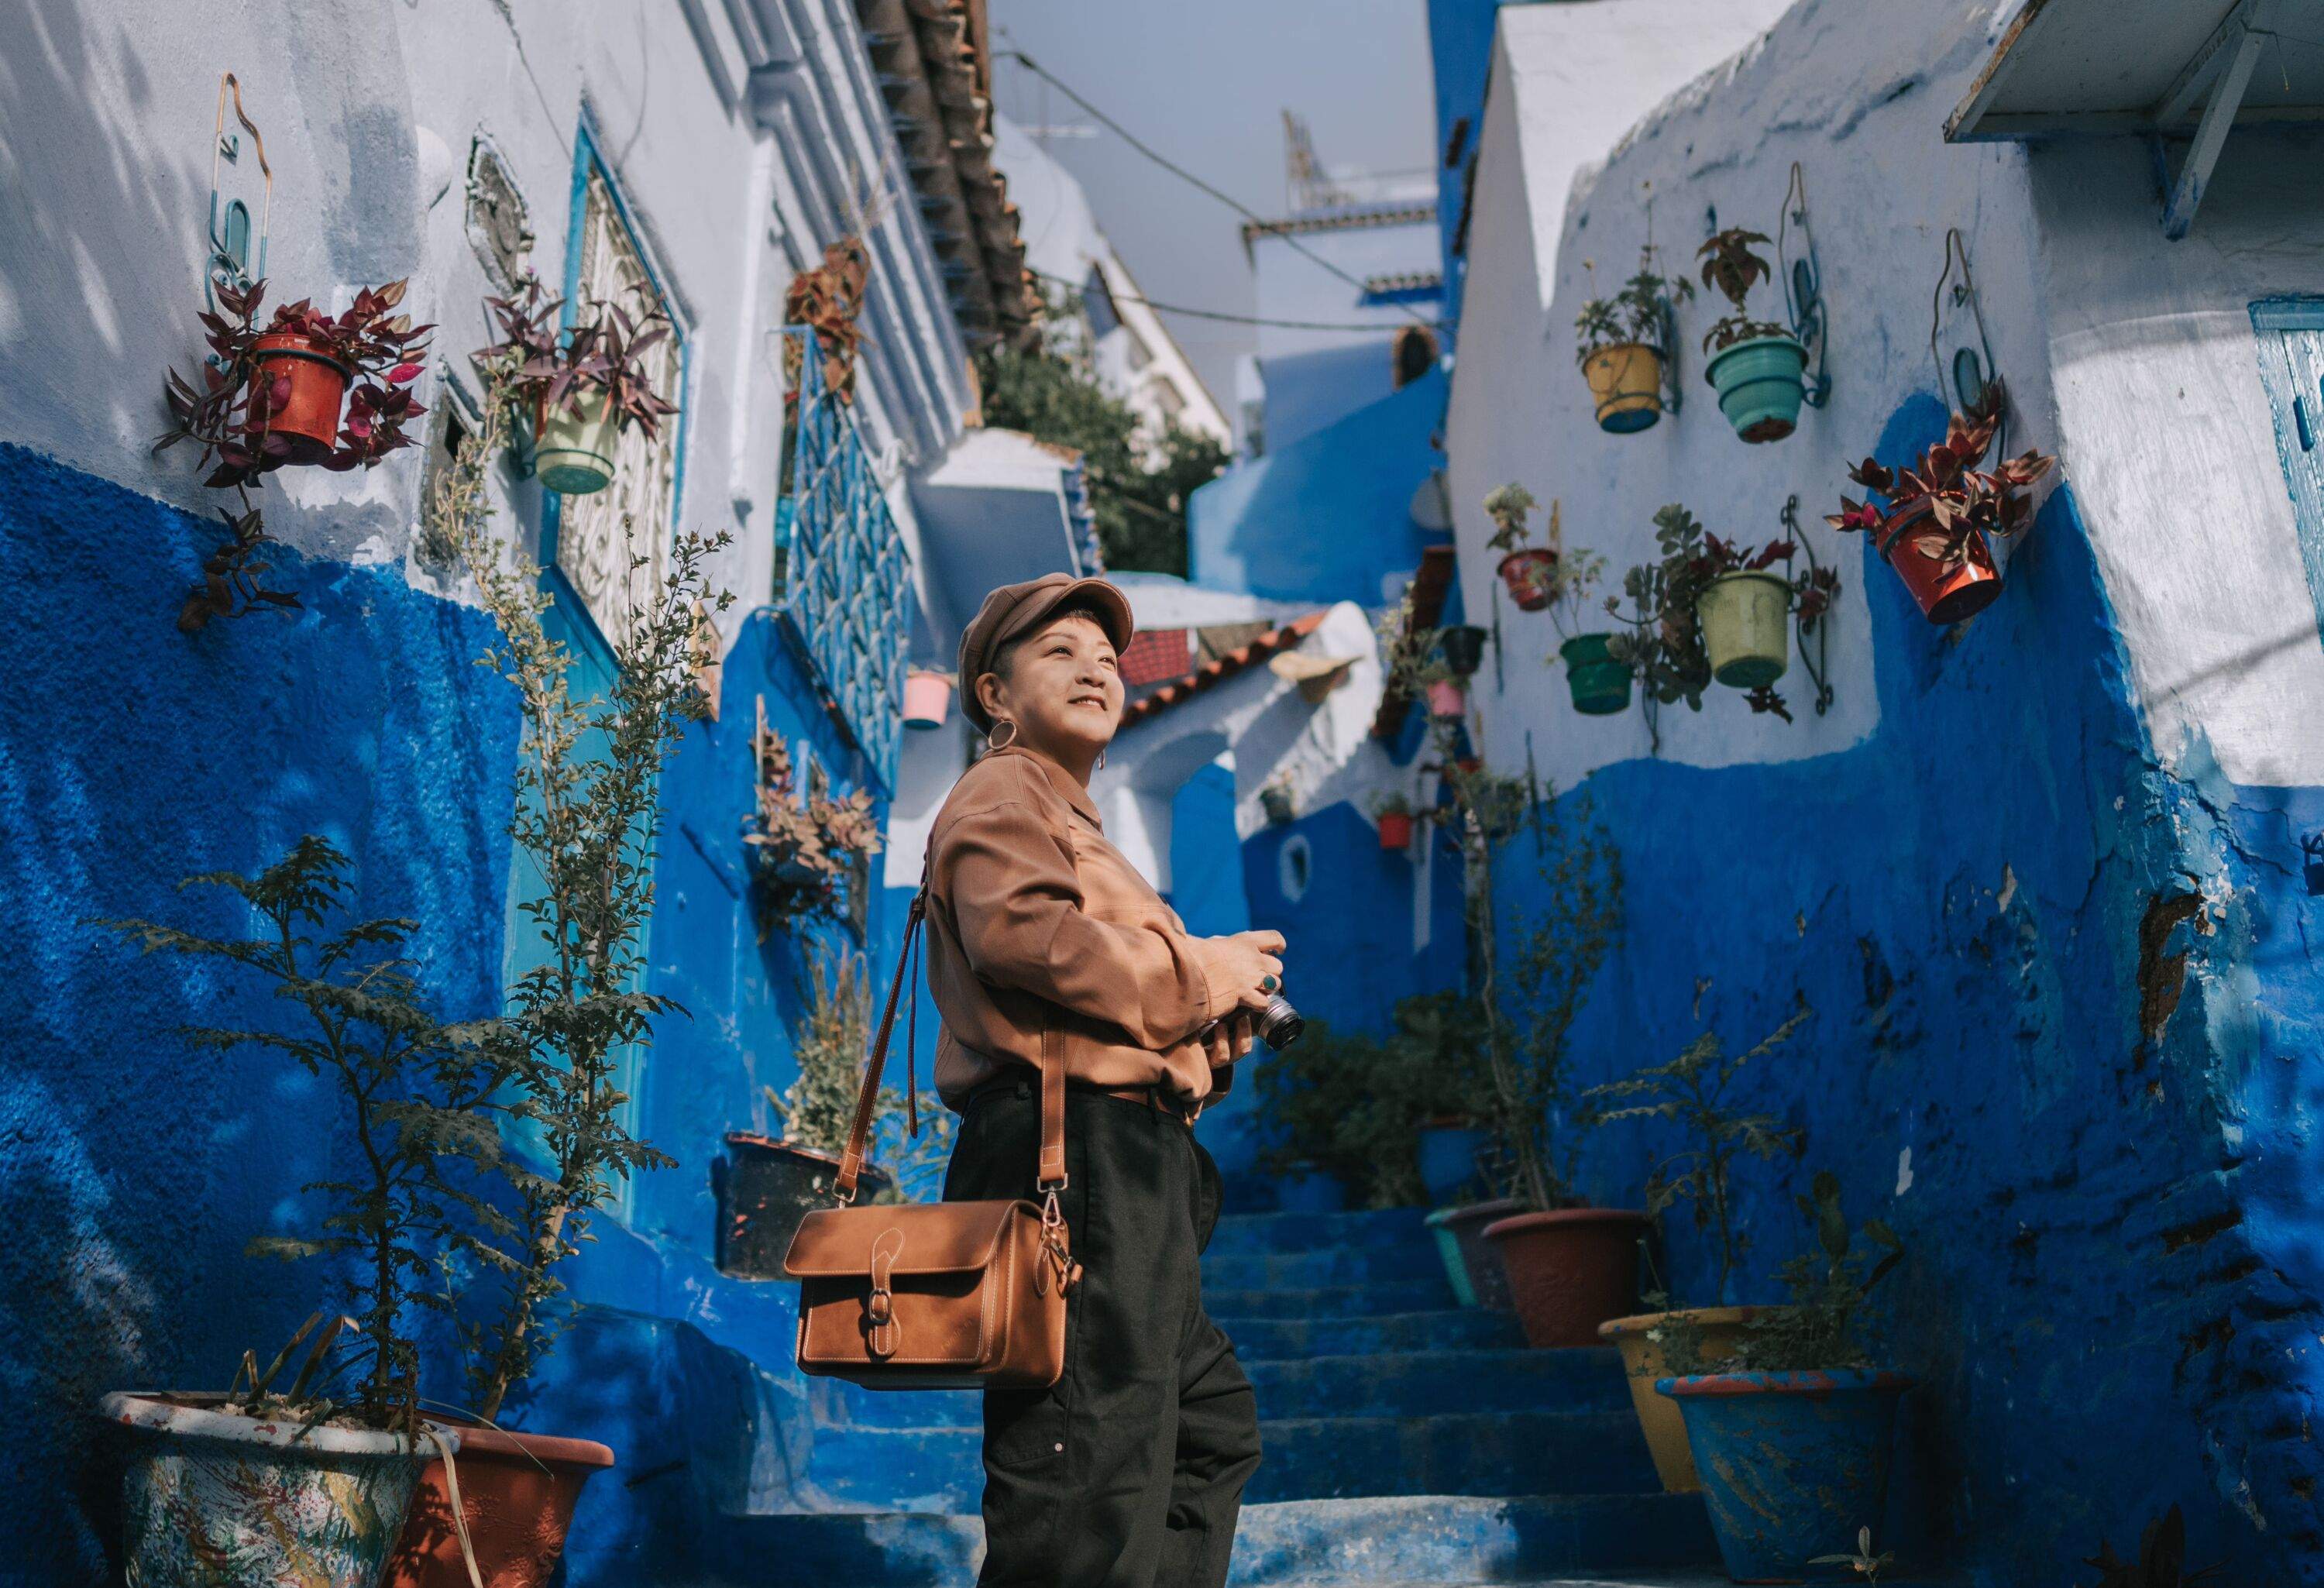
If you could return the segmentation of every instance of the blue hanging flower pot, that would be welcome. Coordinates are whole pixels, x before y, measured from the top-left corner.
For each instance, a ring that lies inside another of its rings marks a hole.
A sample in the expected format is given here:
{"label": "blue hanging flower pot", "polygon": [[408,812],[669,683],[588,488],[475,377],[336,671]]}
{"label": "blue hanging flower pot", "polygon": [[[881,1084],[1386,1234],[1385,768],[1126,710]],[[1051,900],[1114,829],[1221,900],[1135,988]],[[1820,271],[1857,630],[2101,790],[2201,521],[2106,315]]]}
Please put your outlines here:
{"label": "blue hanging flower pot", "polygon": [[1780,333],[1742,340],[1719,351],[1708,363],[1705,376],[1717,392],[1720,409],[1746,443],[1764,443],[1782,439],[1794,432],[1805,395],[1806,347],[1794,336]]}

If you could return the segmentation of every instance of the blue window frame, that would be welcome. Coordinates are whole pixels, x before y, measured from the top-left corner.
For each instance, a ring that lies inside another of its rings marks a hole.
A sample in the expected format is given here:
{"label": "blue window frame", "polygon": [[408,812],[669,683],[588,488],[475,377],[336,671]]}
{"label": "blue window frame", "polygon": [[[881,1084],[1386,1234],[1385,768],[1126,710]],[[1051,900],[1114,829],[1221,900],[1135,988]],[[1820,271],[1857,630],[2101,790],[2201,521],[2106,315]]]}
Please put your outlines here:
{"label": "blue window frame", "polygon": [[899,734],[910,592],[908,557],[850,406],[827,388],[816,337],[808,327],[788,327],[789,365],[798,371],[790,463],[791,488],[779,518],[776,603],[786,632],[815,678],[831,714],[857,747],[882,791],[892,792]]}
{"label": "blue window frame", "polygon": [[2279,453],[2292,501],[2301,557],[2320,626],[2324,626],[2324,297],[2282,297],[2255,301],[2250,310],[2257,341],[2262,374],[2273,412]]}

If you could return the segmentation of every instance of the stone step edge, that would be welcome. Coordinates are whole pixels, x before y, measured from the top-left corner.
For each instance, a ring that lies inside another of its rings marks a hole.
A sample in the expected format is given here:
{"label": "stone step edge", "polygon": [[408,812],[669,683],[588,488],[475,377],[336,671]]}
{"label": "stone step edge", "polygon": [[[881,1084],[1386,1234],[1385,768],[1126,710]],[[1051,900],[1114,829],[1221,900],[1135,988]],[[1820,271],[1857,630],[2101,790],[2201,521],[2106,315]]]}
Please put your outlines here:
{"label": "stone step edge", "polygon": [[[1277,1417],[1260,1417],[1261,1429],[1327,1426],[1353,1434],[1376,1425],[1454,1424],[1497,1418],[1553,1419],[1561,1423],[1608,1423],[1634,1426],[1636,1412],[1618,1408],[1572,1411],[1529,1408],[1510,1410],[1416,1413],[1402,1415],[1367,1413],[1343,1417],[1318,1416]],[[976,1424],[961,1424],[902,1426],[847,1423],[817,1425],[816,1432],[900,1437],[976,1435],[981,1431]]]}

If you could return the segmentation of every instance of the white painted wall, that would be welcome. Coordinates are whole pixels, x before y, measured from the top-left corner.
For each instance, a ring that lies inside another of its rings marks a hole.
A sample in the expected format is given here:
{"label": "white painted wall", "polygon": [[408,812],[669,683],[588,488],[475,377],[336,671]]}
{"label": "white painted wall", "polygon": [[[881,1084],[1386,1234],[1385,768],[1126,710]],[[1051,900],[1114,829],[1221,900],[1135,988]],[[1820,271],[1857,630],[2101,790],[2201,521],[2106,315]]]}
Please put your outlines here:
{"label": "white painted wall", "polygon": [[[1652,556],[1652,512],[1683,501],[1720,535],[1766,540],[1794,492],[1809,541],[1846,579],[1830,644],[1838,702],[1823,719],[1799,709],[1806,683],[1794,669],[1795,725],[1750,715],[1738,693],[1715,689],[1702,714],[1663,712],[1663,756],[1702,766],[1796,759],[1847,747],[1877,725],[1876,670],[1861,581],[1894,577],[1821,523],[1896,407],[1937,383],[1927,344],[1946,228],[1963,228],[1994,352],[2019,406],[2010,445],[2057,451],[2077,493],[2159,747],[2171,758],[2205,745],[2232,780],[2267,783],[2324,782],[2324,736],[2302,729],[2324,706],[2324,667],[2246,309],[2251,298],[2316,285],[2324,208],[2303,179],[2316,145],[2298,134],[2237,132],[2190,241],[2164,243],[2143,148],[1943,144],[1941,125],[1991,51],[1996,8],[1987,0],[1803,0],[1754,48],[1669,98],[1566,190],[1536,183],[1527,127],[1557,79],[1524,69],[1523,51],[1580,51],[1554,25],[1628,13],[1654,0],[1509,9],[1485,125],[1461,348],[1448,422],[1451,481],[1468,610],[1489,613],[1494,573],[1481,496],[1508,478],[1564,501],[1567,541],[1604,551],[1614,572]],[[1646,231],[1639,195],[1651,183],[1657,241],[1682,264],[1709,228],[1708,212],[1773,235],[1793,162],[1802,163],[1831,320],[1833,400],[1784,442],[1754,448],[1737,440],[1701,375],[1700,336],[1718,311],[1700,301],[1682,314],[1683,411],[1637,437],[1602,435],[1574,363],[1572,321],[1589,289],[1582,259],[1629,264]],[[1549,620],[1503,608],[1506,690],[1480,689],[1488,754],[1514,765],[1529,726],[1543,770],[1566,787],[1599,765],[1648,752],[1638,714],[1586,719],[1572,712]]]}

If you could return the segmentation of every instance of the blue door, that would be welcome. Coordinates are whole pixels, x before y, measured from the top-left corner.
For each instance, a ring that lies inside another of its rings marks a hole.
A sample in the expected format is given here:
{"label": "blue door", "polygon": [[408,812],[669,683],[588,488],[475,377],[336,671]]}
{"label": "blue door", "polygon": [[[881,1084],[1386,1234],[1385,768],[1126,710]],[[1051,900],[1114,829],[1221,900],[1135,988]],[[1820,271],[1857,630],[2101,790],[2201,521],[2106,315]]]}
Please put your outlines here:
{"label": "blue door", "polygon": [[2263,376],[2273,412],[2280,456],[2295,512],[2295,524],[2311,598],[2324,625],[2324,298],[2282,298],[2261,300],[2251,306]]}

